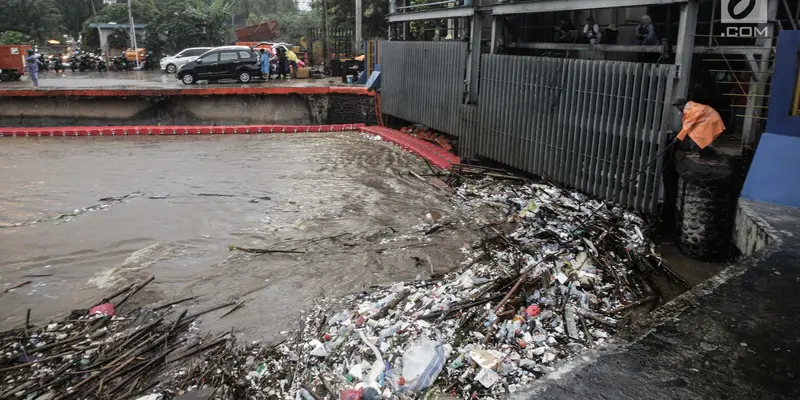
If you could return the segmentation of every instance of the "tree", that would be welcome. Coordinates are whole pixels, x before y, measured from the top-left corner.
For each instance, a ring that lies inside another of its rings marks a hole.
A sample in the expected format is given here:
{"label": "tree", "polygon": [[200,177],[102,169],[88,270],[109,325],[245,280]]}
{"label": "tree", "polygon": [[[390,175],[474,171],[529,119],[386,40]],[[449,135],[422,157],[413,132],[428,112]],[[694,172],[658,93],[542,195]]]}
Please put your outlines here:
{"label": "tree", "polygon": [[0,9],[0,32],[10,30],[17,31],[30,36],[39,43],[43,43],[49,38],[58,36],[61,32],[61,16],[54,0],[3,0]]}
{"label": "tree", "polygon": [[108,37],[108,44],[109,48],[120,49],[128,48],[130,44],[130,36],[126,29],[119,28],[112,31],[112,32]]}
{"label": "tree", "polygon": [[278,37],[274,40],[296,44],[301,38],[307,35],[309,29],[317,28],[321,27],[321,12],[314,10],[303,11],[297,10],[292,12],[281,12],[259,16],[253,14],[248,20],[248,24],[255,24],[267,21],[276,21],[279,31]]}
{"label": "tree", "polygon": [[[91,18],[86,22],[93,23],[116,23],[125,24],[129,22],[128,6],[127,3],[114,3],[106,6],[99,12],[97,16]],[[146,24],[157,16],[160,13],[153,0],[132,0],[131,11],[135,24]]]}
{"label": "tree", "polygon": [[189,14],[196,20],[201,21],[202,25],[202,30],[201,41],[206,44],[213,46],[217,46],[225,43],[229,32],[224,24],[230,19],[232,10],[232,3],[228,0],[213,0],[210,4],[203,0],[197,0],[195,5],[189,8]]}
{"label": "tree", "polygon": [[160,37],[159,32],[151,31],[147,31],[144,42],[144,46],[148,51],[152,51],[156,56],[156,57],[160,59],[162,54],[164,42]]}
{"label": "tree", "polygon": [[93,28],[86,28],[81,34],[82,40],[82,44],[84,48],[88,48],[95,49],[100,47],[100,38],[98,30]]}
{"label": "tree", "polygon": [[148,26],[148,36],[146,40],[148,44],[148,48],[159,54],[155,46],[163,46],[163,50],[169,52],[175,52],[187,47],[200,46],[213,46],[224,44],[229,34],[229,29],[225,24],[230,20],[232,3],[228,0],[216,0],[210,2],[198,0],[188,8],[183,0],[156,0],[156,5],[160,12]]}
{"label": "tree", "polygon": [[257,10],[250,12],[245,24],[249,25],[256,24],[268,21],[276,21],[279,29],[279,36],[274,40],[292,43],[298,43],[301,38],[307,35],[309,29],[317,28],[321,28],[321,11],[316,9],[308,10],[300,10],[295,2],[291,0],[287,1],[281,0],[250,0],[258,6]]}
{"label": "tree", "polygon": [[0,44],[23,44],[31,42],[31,37],[23,33],[16,31],[5,31],[0,34]]}
{"label": "tree", "polygon": [[[388,27],[386,20],[388,13],[388,2],[384,0],[363,0],[362,7],[363,12],[362,19],[363,38],[385,37],[387,33]],[[338,28],[353,28],[355,19],[355,2],[351,0],[328,0],[328,22],[330,30]],[[313,9],[322,10],[322,0],[315,0],[312,4]]]}
{"label": "tree", "polygon": [[273,17],[277,15],[290,15],[299,11],[295,0],[237,0],[233,9],[234,17],[234,21],[237,26],[241,26],[247,24],[258,23],[266,19],[264,17]]}
{"label": "tree", "polygon": [[59,0],[57,3],[62,19],[62,23],[63,27],[68,34],[76,39],[81,32],[85,21],[93,16],[95,11],[101,12],[103,8],[104,4],[102,0]]}

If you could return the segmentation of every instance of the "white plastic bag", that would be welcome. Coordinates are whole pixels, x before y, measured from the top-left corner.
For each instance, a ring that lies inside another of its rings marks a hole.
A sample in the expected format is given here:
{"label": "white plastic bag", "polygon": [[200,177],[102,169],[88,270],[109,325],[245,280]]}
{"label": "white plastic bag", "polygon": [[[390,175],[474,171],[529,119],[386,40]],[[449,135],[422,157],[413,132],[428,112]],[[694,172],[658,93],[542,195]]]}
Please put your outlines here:
{"label": "white plastic bag", "polygon": [[426,338],[412,343],[405,351],[403,357],[403,375],[406,380],[406,390],[417,392],[424,390],[433,384],[443,369],[450,352],[449,346],[444,346],[441,342],[437,342]]}

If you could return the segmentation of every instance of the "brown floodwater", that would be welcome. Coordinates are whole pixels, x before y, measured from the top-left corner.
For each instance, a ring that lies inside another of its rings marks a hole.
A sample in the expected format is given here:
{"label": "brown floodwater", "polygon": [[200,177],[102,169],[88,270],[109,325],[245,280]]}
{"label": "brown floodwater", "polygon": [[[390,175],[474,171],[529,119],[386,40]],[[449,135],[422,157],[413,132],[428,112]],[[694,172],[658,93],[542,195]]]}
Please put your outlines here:
{"label": "brown floodwater", "polygon": [[[275,340],[281,331],[296,329],[299,311],[312,305],[315,299],[358,291],[370,285],[429,276],[432,266],[438,274],[458,265],[461,247],[473,238],[472,229],[458,216],[445,193],[407,174],[408,169],[423,173],[426,164],[410,154],[356,133],[286,134],[242,136],[92,138],[6,138],[0,142],[0,290],[29,279],[32,283],[0,296],[0,330],[24,325],[26,309],[31,309],[32,322],[42,322],[75,309],[88,307],[115,290],[153,275],[157,278],[124,307],[157,304],[194,296],[198,298],[185,304],[194,312],[230,302],[246,301],[241,309],[218,320],[226,309],[205,315],[200,329],[225,330],[233,328],[249,339]],[[448,227],[426,237],[419,231],[432,210],[455,222]],[[255,254],[229,250],[229,245],[253,248],[295,250],[303,253]]]}

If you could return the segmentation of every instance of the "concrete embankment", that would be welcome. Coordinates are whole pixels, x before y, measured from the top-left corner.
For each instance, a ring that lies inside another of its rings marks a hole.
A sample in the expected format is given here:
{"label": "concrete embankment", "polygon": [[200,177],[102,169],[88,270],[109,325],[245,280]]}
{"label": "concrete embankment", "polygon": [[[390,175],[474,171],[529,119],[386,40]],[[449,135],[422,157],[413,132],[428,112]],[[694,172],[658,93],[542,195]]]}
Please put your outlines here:
{"label": "concrete embankment", "polygon": [[0,91],[0,126],[12,127],[27,126],[60,126],[147,125],[184,125],[315,124],[374,123],[376,114],[373,94],[362,87],[256,87],[236,88],[221,87],[198,89],[149,89],[35,90],[10,90]]}

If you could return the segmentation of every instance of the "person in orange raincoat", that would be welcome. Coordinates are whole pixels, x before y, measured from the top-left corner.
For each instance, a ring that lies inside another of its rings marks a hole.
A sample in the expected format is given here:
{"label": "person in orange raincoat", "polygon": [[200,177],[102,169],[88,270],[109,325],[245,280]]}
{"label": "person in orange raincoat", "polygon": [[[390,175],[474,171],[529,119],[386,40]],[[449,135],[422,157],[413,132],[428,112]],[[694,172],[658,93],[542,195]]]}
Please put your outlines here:
{"label": "person in orange raincoat", "polygon": [[709,146],[726,128],[718,112],[711,107],[706,105],[681,99],[676,100],[673,104],[682,112],[682,129],[675,139],[683,141],[688,136],[702,150]]}

